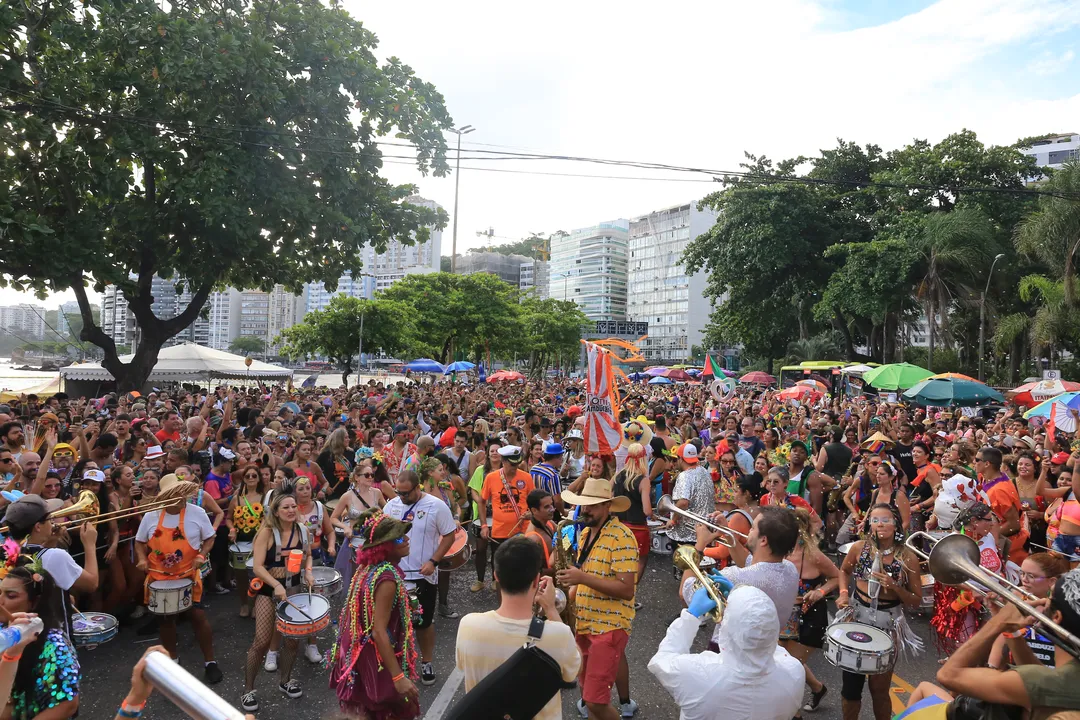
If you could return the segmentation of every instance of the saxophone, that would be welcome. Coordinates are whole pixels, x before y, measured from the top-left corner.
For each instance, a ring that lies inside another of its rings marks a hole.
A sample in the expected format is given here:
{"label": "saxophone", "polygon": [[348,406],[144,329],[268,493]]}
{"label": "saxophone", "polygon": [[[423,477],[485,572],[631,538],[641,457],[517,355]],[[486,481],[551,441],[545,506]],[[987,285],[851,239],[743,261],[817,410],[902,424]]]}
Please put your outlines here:
{"label": "saxophone", "polygon": [[[553,570],[557,573],[570,567],[573,563],[571,556],[570,540],[563,535],[563,530],[575,524],[574,518],[568,518],[558,522],[553,535],[554,553]],[[574,596],[576,592],[576,587],[556,587],[556,606],[564,623],[570,628],[571,632],[575,632],[575,623]]]}

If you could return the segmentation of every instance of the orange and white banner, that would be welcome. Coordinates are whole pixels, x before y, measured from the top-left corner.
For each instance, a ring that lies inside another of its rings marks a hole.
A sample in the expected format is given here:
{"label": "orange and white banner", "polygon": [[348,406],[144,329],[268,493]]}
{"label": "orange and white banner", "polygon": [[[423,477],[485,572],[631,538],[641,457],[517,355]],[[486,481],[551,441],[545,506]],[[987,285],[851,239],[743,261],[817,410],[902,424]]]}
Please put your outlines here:
{"label": "orange and white banner", "polygon": [[621,428],[618,422],[618,395],[615,383],[611,352],[594,343],[585,342],[587,354],[587,395],[583,415],[585,421],[584,438],[585,452],[611,456],[619,446],[622,438]]}

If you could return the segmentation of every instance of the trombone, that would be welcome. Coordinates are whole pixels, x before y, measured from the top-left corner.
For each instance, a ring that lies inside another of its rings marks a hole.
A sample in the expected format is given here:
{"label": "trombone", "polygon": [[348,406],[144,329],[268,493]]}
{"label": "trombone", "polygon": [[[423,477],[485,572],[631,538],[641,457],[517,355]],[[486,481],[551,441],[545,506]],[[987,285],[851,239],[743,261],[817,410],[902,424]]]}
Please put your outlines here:
{"label": "trombone", "polygon": [[1070,632],[1033,607],[1029,603],[1036,598],[1022,588],[979,566],[980,551],[977,543],[968,536],[954,533],[938,540],[924,533],[913,533],[913,536],[925,536],[934,542],[929,556],[910,544],[912,537],[908,537],[907,546],[920,556],[927,559],[930,571],[936,580],[948,585],[969,587],[985,597],[986,591],[970,582],[975,581],[989,588],[1001,599],[1015,606],[1036,620],[1046,633],[1052,636],[1055,643],[1075,658],[1080,658],[1080,638]]}
{"label": "trombone", "polygon": [[[83,490],[79,495],[78,500],[70,506],[61,508],[47,515],[47,519],[54,519],[75,515],[84,515],[89,517],[98,515],[100,508],[97,496],[92,490]],[[0,528],[0,533],[7,533],[9,530],[9,526],[4,526]]]}
{"label": "trombone", "polygon": [[663,495],[656,505],[655,511],[661,514],[669,516],[673,514],[678,514],[691,521],[702,524],[714,531],[722,533],[727,536],[718,540],[724,547],[732,548],[740,537],[744,542],[748,540],[748,536],[731,528],[718,525],[704,517],[688,511],[683,510],[677,506],[670,495]]}
{"label": "trombone", "polygon": [[[142,505],[103,513],[97,512],[86,512],[84,517],[57,523],[55,527],[64,528],[85,523],[95,524],[132,518],[156,510],[160,510],[176,503],[178,498],[174,497],[170,499],[153,501]],[[68,508],[64,508],[56,512],[68,511],[64,514],[77,514],[70,512],[74,505]],[[95,507],[97,504],[95,495]],[[93,491],[83,491],[84,493]]]}

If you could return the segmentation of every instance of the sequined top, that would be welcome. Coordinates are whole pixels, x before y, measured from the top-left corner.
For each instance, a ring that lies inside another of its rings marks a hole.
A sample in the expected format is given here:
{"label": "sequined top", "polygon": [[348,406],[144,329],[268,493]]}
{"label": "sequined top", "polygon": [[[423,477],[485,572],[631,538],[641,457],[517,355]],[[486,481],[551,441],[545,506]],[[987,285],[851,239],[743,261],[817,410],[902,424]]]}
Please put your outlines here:
{"label": "sequined top", "polygon": [[[715,511],[715,492],[713,482],[708,469],[698,465],[678,474],[672,495],[673,501],[687,500],[689,512],[705,517]],[[668,533],[668,537],[677,542],[696,542],[695,522],[680,517],[675,526]]]}
{"label": "sequined top", "polygon": [[49,709],[77,698],[79,694],[79,664],[74,648],[69,643],[61,629],[50,629],[47,634],[34,670],[34,684],[32,688],[14,688],[11,697],[12,720],[29,720]]}
{"label": "sequined top", "polygon": [[[899,584],[904,585],[903,577],[904,573],[903,565],[899,557],[901,548],[895,546],[891,555],[882,554],[881,570]],[[854,576],[861,579],[869,581],[874,561],[873,556],[873,547],[871,542],[865,541],[862,551],[855,565]]]}

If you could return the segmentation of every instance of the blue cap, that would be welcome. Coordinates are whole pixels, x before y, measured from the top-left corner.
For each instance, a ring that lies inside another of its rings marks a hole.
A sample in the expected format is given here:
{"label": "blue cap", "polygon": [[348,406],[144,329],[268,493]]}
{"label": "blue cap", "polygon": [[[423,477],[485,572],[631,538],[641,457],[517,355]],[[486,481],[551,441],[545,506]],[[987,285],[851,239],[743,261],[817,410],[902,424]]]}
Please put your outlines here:
{"label": "blue cap", "polygon": [[543,447],[543,454],[546,456],[558,456],[563,455],[565,451],[562,445],[558,443],[545,443]]}

